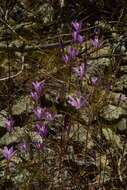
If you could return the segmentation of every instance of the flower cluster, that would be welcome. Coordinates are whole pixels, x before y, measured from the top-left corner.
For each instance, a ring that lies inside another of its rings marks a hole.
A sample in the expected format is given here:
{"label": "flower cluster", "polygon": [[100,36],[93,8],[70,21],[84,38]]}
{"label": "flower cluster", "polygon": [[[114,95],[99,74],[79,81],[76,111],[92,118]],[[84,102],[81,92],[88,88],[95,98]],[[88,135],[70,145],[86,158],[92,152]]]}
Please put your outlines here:
{"label": "flower cluster", "polygon": [[[36,106],[33,111],[37,122],[34,127],[34,131],[36,131],[36,133],[42,137],[46,137],[48,133],[48,125],[43,122],[44,119],[47,118],[48,112],[46,112],[45,108],[40,107],[39,102],[40,98],[45,86],[45,83],[43,82],[44,83],[36,81],[32,83],[34,90],[35,91],[31,93],[31,95],[33,99],[36,103]],[[35,146],[35,142],[34,143],[34,146],[35,148],[38,147],[40,146]],[[40,143],[39,144],[42,142],[36,142],[36,143]],[[42,145],[41,147],[43,147]]]}
{"label": "flower cluster", "polygon": [[37,102],[38,102],[40,98],[44,88],[45,84],[44,82],[40,82],[36,81],[32,83],[34,91],[31,92],[31,96],[34,101]]}
{"label": "flower cluster", "polygon": [[42,137],[46,137],[48,133],[48,125],[46,124],[37,123],[35,126],[35,130],[37,133],[38,134]]}
{"label": "flower cluster", "polygon": [[[84,41],[84,39],[82,35],[80,34],[81,30],[81,21],[79,24],[77,21],[73,21],[75,22],[72,22],[72,41],[73,43],[77,43],[82,44]],[[72,60],[76,58],[76,55],[77,57],[79,53],[78,49],[75,48],[71,46],[70,45],[67,49],[67,52],[65,53],[64,54],[62,58],[63,58],[63,60],[66,64]]]}
{"label": "flower cluster", "polygon": [[75,22],[72,22],[72,27],[73,29],[72,34],[73,40],[74,42],[82,44],[84,40],[83,36],[80,34],[82,25],[81,21],[79,24],[77,21],[73,21]]}
{"label": "flower cluster", "polygon": [[73,67],[73,70],[76,76],[79,77],[80,80],[82,80],[85,75],[86,71],[86,68],[84,63],[83,63],[78,67]]}
{"label": "flower cluster", "polygon": [[38,106],[39,107],[37,107],[33,110],[36,118],[38,120],[45,120],[49,121],[49,122],[54,120],[55,116],[55,114],[54,114],[46,108],[42,108]]}
{"label": "flower cluster", "polygon": [[79,96],[79,98],[76,94],[75,96],[69,96],[68,99],[69,97],[68,102],[69,104],[77,109],[77,110],[87,105],[87,101],[86,100],[83,96]]}
{"label": "flower cluster", "polygon": [[67,48],[67,53],[63,55],[63,59],[65,63],[67,63],[75,58],[79,53],[77,49],[70,46],[70,47]]}

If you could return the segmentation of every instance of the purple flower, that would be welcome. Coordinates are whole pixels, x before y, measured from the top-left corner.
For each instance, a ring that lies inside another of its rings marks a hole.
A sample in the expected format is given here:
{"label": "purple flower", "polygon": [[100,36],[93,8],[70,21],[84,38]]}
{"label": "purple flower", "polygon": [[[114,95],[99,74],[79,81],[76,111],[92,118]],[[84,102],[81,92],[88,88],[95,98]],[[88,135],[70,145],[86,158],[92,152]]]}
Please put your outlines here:
{"label": "purple flower", "polygon": [[40,95],[42,93],[42,89],[43,90],[45,85],[44,82],[40,82],[37,81],[33,82],[32,83],[32,84],[34,88],[35,91]]}
{"label": "purple flower", "polygon": [[9,119],[6,119],[5,123],[5,127],[9,133],[10,132],[13,130],[14,124],[14,120],[12,118],[8,118]]}
{"label": "purple flower", "polygon": [[48,128],[47,124],[45,124],[43,125],[38,123],[38,124],[35,125],[35,131],[42,137],[46,137],[48,133]]}
{"label": "purple flower", "polygon": [[35,148],[36,149],[40,151],[43,150],[44,146],[44,144],[40,142],[33,142],[33,144]]}
{"label": "purple flower", "polygon": [[41,120],[44,119],[48,121],[53,121],[55,117],[55,114],[50,111],[46,108],[36,107],[38,108],[34,109],[34,113],[37,120]]}
{"label": "purple flower", "polygon": [[120,101],[126,101],[127,99],[127,97],[126,96],[122,94],[120,99],[122,100]]}
{"label": "purple flower", "polygon": [[5,146],[3,150],[3,154],[6,160],[10,160],[14,155],[14,154],[17,152],[13,150],[13,148],[12,146],[9,150],[7,146]]}
{"label": "purple flower", "polygon": [[94,36],[94,37],[91,42],[92,42],[92,44],[95,48],[99,48],[100,47],[100,43],[98,37],[99,36]]}
{"label": "purple flower", "polygon": [[38,101],[40,97],[38,93],[36,92],[31,92],[31,96],[34,101],[37,102]]}
{"label": "purple flower", "polygon": [[81,35],[76,31],[75,30],[72,34],[72,35],[74,42],[76,42],[82,44],[84,40],[83,36]]}
{"label": "purple flower", "polygon": [[125,102],[127,99],[127,98],[124,94],[120,94],[119,98],[118,99],[118,103],[122,102],[120,101]]}
{"label": "purple flower", "polygon": [[78,67],[74,67],[73,70],[77,77],[78,76],[80,79],[81,80],[82,80],[84,76],[86,71],[85,64],[83,63]]}
{"label": "purple flower", "polygon": [[100,78],[98,77],[91,77],[91,79],[92,85],[97,86],[100,84]]}
{"label": "purple flower", "polygon": [[33,110],[36,118],[37,120],[41,120],[43,116],[43,109],[41,107],[37,107],[37,108]]}
{"label": "purple flower", "polygon": [[44,115],[44,119],[48,121],[53,121],[55,117],[55,114],[45,109]]}
{"label": "purple flower", "polygon": [[69,103],[70,104],[77,109],[79,109],[84,106],[85,106],[87,102],[86,102],[85,98],[81,96],[79,97],[73,96],[69,96],[68,104]]}
{"label": "purple flower", "polygon": [[68,47],[67,51],[70,59],[74,59],[78,54],[79,53],[78,50],[72,47]]}
{"label": "purple flower", "polygon": [[73,21],[72,24],[73,29],[76,31],[80,32],[81,27],[82,23],[81,22]]}
{"label": "purple flower", "polygon": [[70,60],[68,55],[66,53],[65,56],[64,54],[62,58],[63,60],[66,64],[70,61]]}
{"label": "purple flower", "polygon": [[25,141],[19,144],[19,148],[22,153],[26,153],[27,152],[29,148],[28,143],[26,143]]}

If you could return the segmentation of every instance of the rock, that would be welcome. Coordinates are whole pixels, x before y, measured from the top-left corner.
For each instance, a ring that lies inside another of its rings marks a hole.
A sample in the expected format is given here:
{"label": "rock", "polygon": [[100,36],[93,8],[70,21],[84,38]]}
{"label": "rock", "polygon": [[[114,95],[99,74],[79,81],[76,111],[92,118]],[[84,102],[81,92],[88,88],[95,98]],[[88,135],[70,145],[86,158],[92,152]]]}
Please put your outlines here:
{"label": "rock", "polygon": [[44,3],[41,7],[40,5],[38,12],[37,10],[37,14],[41,15],[40,19],[41,17],[43,19],[43,23],[46,24],[48,24],[52,22],[53,16],[53,8],[50,3]]}
{"label": "rock", "polygon": [[127,74],[127,65],[123,66],[120,66],[120,72],[124,74]]}
{"label": "rock", "polygon": [[3,109],[0,113],[0,127],[3,127],[5,122],[5,118],[7,117],[7,112],[4,110]]}
{"label": "rock", "polygon": [[30,98],[30,96],[22,96],[21,98],[20,96],[20,100],[19,98],[13,106],[12,109],[12,113],[15,115],[19,115],[27,111],[27,112],[31,112],[33,108]]}
{"label": "rock", "polygon": [[122,92],[123,92],[123,89],[127,89],[127,75],[125,74],[123,75],[119,78],[117,79],[115,84],[113,88],[113,91]]}
{"label": "rock", "polygon": [[0,140],[0,145],[8,145],[14,143],[19,142],[24,133],[24,128],[16,127],[14,131],[12,133],[8,133],[8,131]]}
{"label": "rock", "polygon": [[121,118],[121,117],[126,115],[126,111],[120,107],[112,105],[108,105],[104,107],[102,113],[100,115],[103,119],[109,122],[115,121]]}
{"label": "rock", "polygon": [[[93,57],[98,57],[98,55],[102,57],[108,55],[112,54],[111,53],[111,49],[110,46],[105,46],[107,47],[103,47],[98,50],[90,55]],[[109,45],[110,45],[110,44],[109,43]]]}
{"label": "rock", "polygon": [[118,93],[112,92],[110,96],[110,103],[114,105],[119,106],[124,109],[127,110],[127,99],[123,100],[119,98],[121,97],[125,97],[126,99],[126,96],[124,94],[120,93]]}
{"label": "rock", "polygon": [[115,132],[109,128],[104,128],[103,127],[102,132],[108,142],[110,142],[120,149],[123,149],[122,144],[120,138],[120,136],[115,134]]}
{"label": "rock", "polygon": [[121,132],[126,130],[127,128],[127,122],[126,118],[122,118],[116,125],[116,127],[117,127],[120,132],[121,130]]}
{"label": "rock", "polygon": [[[108,67],[111,65],[111,60],[108,58],[102,58],[98,59],[98,65],[100,66],[102,66],[105,67],[103,66]],[[96,59],[96,61],[97,61],[97,60]]]}

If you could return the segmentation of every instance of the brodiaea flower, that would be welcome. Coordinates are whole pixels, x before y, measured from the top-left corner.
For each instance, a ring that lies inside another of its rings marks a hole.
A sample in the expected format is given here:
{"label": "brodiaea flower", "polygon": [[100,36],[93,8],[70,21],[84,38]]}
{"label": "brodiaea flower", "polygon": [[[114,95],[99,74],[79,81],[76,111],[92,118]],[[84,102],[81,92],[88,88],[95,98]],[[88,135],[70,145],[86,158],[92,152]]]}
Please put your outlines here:
{"label": "brodiaea flower", "polygon": [[37,107],[37,108],[33,110],[36,118],[37,120],[41,120],[43,115],[43,109],[41,107]]}
{"label": "brodiaea flower", "polygon": [[14,120],[11,118],[7,118],[5,122],[5,127],[9,133],[10,132],[13,130],[14,124]]}
{"label": "brodiaea flower", "polygon": [[76,31],[75,30],[72,34],[72,35],[74,42],[76,42],[82,44],[84,40],[83,36],[81,35]]}
{"label": "brodiaea flower", "polygon": [[19,144],[19,148],[22,153],[26,153],[27,152],[29,148],[28,143],[26,143],[25,141]]}
{"label": "brodiaea flower", "polygon": [[55,118],[55,114],[50,111],[48,111],[45,107],[44,109],[44,114],[43,118],[48,121],[53,121]]}
{"label": "brodiaea flower", "polygon": [[118,103],[123,102],[125,102],[127,99],[127,98],[124,94],[120,94],[119,98],[118,99]]}
{"label": "brodiaea flower", "polygon": [[45,123],[44,125],[40,124],[36,124],[35,126],[35,130],[40,136],[45,137],[47,136],[48,132],[48,127]]}
{"label": "brodiaea flower", "polygon": [[32,82],[32,84],[34,88],[35,91],[39,94],[41,94],[43,89],[44,89],[45,84],[43,83],[45,82],[41,82],[35,81],[36,82]]}
{"label": "brodiaea flower", "polygon": [[66,54],[64,56],[63,54],[63,58],[62,56],[64,62],[67,64],[70,60],[69,56]]}
{"label": "brodiaea flower", "polygon": [[98,37],[99,36],[94,36],[92,40],[92,45],[96,48],[100,47],[100,43]]}
{"label": "brodiaea flower", "polygon": [[85,64],[83,63],[78,67],[74,67],[73,70],[77,77],[78,76],[80,79],[81,80],[82,80],[84,76],[86,71]]}
{"label": "brodiaea flower", "polygon": [[31,96],[34,101],[37,102],[38,101],[40,97],[38,93],[36,92],[31,92]]}
{"label": "brodiaea flower", "polygon": [[40,142],[33,142],[34,147],[38,150],[40,151],[43,150],[44,146],[44,144]]}
{"label": "brodiaea flower", "polygon": [[13,148],[12,146],[9,150],[7,146],[5,146],[3,150],[3,154],[6,160],[10,160],[14,155],[14,154],[17,152],[13,150]]}
{"label": "brodiaea flower", "polygon": [[79,53],[78,50],[72,47],[68,47],[67,51],[69,56],[70,60],[75,58],[78,54]]}
{"label": "brodiaea flower", "polygon": [[68,104],[69,103],[70,104],[77,109],[79,109],[84,106],[85,106],[87,102],[86,102],[85,98],[81,96],[79,97],[73,96],[69,96]]}
{"label": "brodiaea flower", "polygon": [[91,77],[91,79],[92,85],[97,86],[100,84],[101,79],[98,77]]}
{"label": "brodiaea flower", "polygon": [[80,32],[81,26],[82,25],[81,22],[73,21],[72,24],[73,29],[76,31]]}

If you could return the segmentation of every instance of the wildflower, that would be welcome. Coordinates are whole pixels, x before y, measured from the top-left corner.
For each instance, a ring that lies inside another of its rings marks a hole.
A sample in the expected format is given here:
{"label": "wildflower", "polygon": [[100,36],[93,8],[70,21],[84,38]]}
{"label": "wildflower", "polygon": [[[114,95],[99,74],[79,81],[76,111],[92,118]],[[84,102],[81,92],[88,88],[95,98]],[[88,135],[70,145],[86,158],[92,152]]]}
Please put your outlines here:
{"label": "wildflower", "polygon": [[66,53],[64,56],[63,54],[63,58],[62,56],[64,62],[67,64],[70,60],[68,55]]}
{"label": "wildflower", "polygon": [[86,71],[85,64],[83,63],[78,67],[74,67],[73,70],[77,77],[78,76],[80,79],[81,80],[82,80],[84,76]]}
{"label": "wildflower", "polygon": [[80,32],[81,27],[82,23],[80,21],[80,23],[76,21],[73,21],[72,24],[73,29],[76,31]]}
{"label": "wildflower", "polygon": [[35,91],[40,95],[41,94],[43,89],[44,89],[44,84],[45,86],[44,82],[40,82],[36,81],[34,82],[32,82],[32,84],[34,88]]}
{"label": "wildflower", "polygon": [[72,34],[72,35],[74,42],[76,42],[82,44],[84,40],[83,36],[78,33],[80,32],[74,31]]}
{"label": "wildflower", "polygon": [[44,115],[44,119],[48,121],[53,121],[55,117],[55,114],[49,111],[46,111],[45,109]]}
{"label": "wildflower", "polygon": [[100,82],[100,78],[98,77],[91,77],[91,79],[92,85],[97,86],[98,86]]}
{"label": "wildflower", "polygon": [[86,105],[86,99],[85,101],[84,97],[80,96],[80,97],[73,96],[69,96],[68,104],[69,103],[70,104],[77,109],[79,109],[85,105]]}
{"label": "wildflower", "polygon": [[121,101],[126,101],[127,99],[127,97],[123,94],[122,93],[120,97]]}
{"label": "wildflower", "polygon": [[36,118],[37,120],[41,120],[43,116],[43,109],[41,107],[37,107],[37,108],[33,110]]}
{"label": "wildflower", "polygon": [[53,121],[55,117],[55,114],[48,110],[47,109],[47,108],[36,107],[38,108],[34,109],[35,116],[37,120],[41,120],[44,119],[48,121]]}
{"label": "wildflower", "polygon": [[75,58],[78,54],[79,53],[77,49],[76,51],[76,49],[72,47],[68,47],[68,50],[67,50],[70,60]]}
{"label": "wildflower", "polygon": [[92,42],[92,45],[96,48],[100,47],[100,43],[98,37],[99,36],[94,36],[94,37],[91,42]]}
{"label": "wildflower", "polygon": [[19,148],[22,153],[26,153],[28,150],[28,144],[26,142],[22,142],[21,144],[20,142]]}
{"label": "wildflower", "polygon": [[38,93],[36,92],[31,92],[31,96],[34,101],[37,102],[38,101],[40,97]]}
{"label": "wildflower", "polygon": [[12,146],[9,150],[7,146],[5,146],[3,150],[3,154],[6,160],[11,160],[11,159],[14,155],[14,154],[17,152],[13,150],[13,148]]}
{"label": "wildflower", "polygon": [[34,142],[33,144],[35,148],[36,149],[40,151],[41,150],[43,150],[44,146],[44,144],[40,142]]}
{"label": "wildflower", "polygon": [[127,98],[124,94],[120,94],[119,98],[118,99],[118,103],[123,102],[125,102],[127,99]]}
{"label": "wildflower", "polygon": [[42,137],[46,137],[48,133],[48,127],[45,123],[44,125],[38,123],[38,124],[35,125],[35,131]]}
{"label": "wildflower", "polygon": [[14,120],[11,118],[7,118],[5,122],[5,127],[9,133],[10,132],[13,130],[14,124]]}

